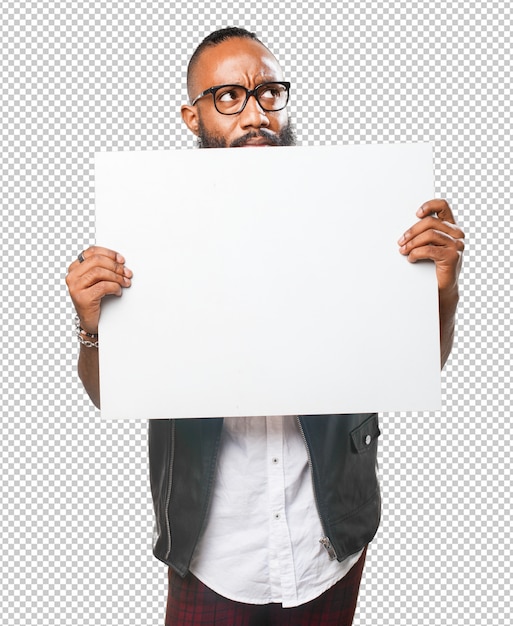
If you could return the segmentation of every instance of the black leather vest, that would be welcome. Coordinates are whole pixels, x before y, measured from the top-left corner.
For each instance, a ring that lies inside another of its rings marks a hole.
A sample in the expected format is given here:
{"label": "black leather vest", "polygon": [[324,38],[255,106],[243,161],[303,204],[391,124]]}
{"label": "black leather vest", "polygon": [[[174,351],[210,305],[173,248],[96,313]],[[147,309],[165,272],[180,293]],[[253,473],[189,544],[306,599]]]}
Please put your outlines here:
{"label": "black leather vest", "polygon": [[[325,535],[323,543],[331,557],[341,561],[349,555],[357,552],[373,538],[379,525],[381,508],[380,492],[376,472],[377,440],[380,434],[377,413],[303,416],[298,418],[308,452],[317,507]],[[150,479],[155,515],[154,555],[174,569],[181,575],[185,576],[207,515],[215,472],[223,421],[222,417],[197,419],[149,420],[149,445]]]}

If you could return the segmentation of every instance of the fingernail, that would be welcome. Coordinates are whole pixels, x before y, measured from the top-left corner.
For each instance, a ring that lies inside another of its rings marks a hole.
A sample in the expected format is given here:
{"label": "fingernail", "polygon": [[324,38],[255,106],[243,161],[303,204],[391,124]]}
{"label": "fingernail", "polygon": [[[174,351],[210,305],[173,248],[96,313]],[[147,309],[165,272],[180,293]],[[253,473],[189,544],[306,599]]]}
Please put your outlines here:
{"label": "fingernail", "polygon": [[400,245],[400,246],[404,244],[406,239],[404,233],[398,241],[398,245]]}
{"label": "fingernail", "polygon": [[422,217],[424,214],[424,209],[422,205],[417,211],[416,214],[418,217]]}
{"label": "fingernail", "polygon": [[125,263],[125,259],[120,253],[116,253],[116,261],[123,264]]}
{"label": "fingernail", "polygon": [[124,283],[127,287],[131,285],[131,280],[129,278],[125,277],[124,278]]}
{"label": "fingernail", "polygon": [[132,277],[133,276],[133,272],[128,268],[124,267],[123,269],[124,271],[124,275],[128,277]]}

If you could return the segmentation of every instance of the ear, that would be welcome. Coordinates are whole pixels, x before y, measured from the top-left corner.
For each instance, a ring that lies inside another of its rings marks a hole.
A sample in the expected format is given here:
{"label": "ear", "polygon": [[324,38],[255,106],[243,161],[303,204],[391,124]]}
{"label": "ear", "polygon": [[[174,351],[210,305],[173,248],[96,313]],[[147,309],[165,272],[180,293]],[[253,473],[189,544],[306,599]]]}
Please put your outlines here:
{"label": "ear", "polygon": [[182,118],[188,128],[197,136],[199,135],[199,121],[198,114],[197,110],[195,106],[187,105],[182,105],[181,112]]}

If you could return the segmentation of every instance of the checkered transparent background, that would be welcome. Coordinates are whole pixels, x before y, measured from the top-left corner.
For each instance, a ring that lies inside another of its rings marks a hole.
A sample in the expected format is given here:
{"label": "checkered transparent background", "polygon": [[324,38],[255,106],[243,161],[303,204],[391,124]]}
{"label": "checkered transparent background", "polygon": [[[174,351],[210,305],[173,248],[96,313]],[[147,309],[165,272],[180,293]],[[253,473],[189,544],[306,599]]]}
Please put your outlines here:
{"label": "checkered transparent background", "polygon": [[511,150],[511,6],[509,2],[248,2],[240,7],[227,3],[1,1],[1,65],[2,216],[1,231],[2,553],[1,624],[73,625],[163,624],[167,571],[151,556],[152,509],[147,476],[146,423],[102,421],[82,391],[74,370],[78,348],[72,330],[73,313],[64,282],[67,267],[79,251],[94,241],[94,152],[100,150],[191,148],[195,144],[179,119],[179,105],[185,98],[185,65],[190,54],[205,34],[224,25],[241,25],[257,32],[276,54],[293,84],[291,110],[302,144],[430,141],[434,144],[436,195],[447,198],[468,235],[455,349],[443,375],[444,410],[436,414],[383,414],[380,468],[384,502],[382,526],[369,552],[355,625],[499,625],[511,623],[510,327],[511,237],[510,212]]}

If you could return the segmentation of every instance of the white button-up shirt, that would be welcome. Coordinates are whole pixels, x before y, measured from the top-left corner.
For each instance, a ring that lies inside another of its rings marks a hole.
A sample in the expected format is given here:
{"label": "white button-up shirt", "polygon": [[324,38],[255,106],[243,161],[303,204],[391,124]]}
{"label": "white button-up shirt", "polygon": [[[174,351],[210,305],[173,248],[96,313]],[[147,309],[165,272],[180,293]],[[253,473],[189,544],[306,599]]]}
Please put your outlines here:
{"label": "white button-up shirt", "polygon": [[359,558],[361,551],[341,562],[330,560],[327,551],[319,542],[324,535],[316,506],[307,452],[296,416],[225,418],[211,505],[207,522],[194,554],[190,569],[197,578],[220,595],[236,601],[255,604],[282,603],[283,607],[294,607],[314,599],[342,578]]}

